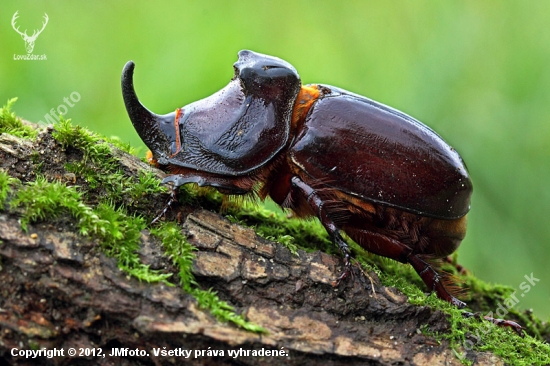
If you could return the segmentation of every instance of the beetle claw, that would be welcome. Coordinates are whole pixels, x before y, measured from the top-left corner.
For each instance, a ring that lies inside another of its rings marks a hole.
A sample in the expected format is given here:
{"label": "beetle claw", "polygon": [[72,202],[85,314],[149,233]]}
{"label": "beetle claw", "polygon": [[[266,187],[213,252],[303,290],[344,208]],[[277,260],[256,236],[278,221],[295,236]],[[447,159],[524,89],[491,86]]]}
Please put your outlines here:
{"label": "beetle claw", "polygon": [[453,296],[452,295],[451,304],[453,305],[460,309],[462,309],[466,307],[468,305],[464,302],[459,300]]}
{"label": "beetle claw", "polygon": [[352,266],[349,253],[345,253],[347,254],[344,254],[344,269],[343,271],[337,279],[332,283],[333,287],[337,287],[341,282],[343,280],[347,278],[351,275],[352,279],[354,277],[354,273],[352,269]]}

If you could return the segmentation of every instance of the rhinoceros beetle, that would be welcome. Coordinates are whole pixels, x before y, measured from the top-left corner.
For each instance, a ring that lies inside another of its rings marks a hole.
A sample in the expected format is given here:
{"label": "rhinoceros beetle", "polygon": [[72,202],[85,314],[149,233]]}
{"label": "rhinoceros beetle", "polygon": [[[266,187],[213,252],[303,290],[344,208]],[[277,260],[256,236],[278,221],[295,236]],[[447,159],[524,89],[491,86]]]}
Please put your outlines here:
{"label": "rhinoceros beetle", "polygon": [[152,162],[171,174],[161,182],[173,184],[173,198],[178,187],[188,183],[214,187],[224,194],[252,194],[262,199],[269,196],[283,208],[291,209],[298,217],[316,216],[344,255],[345,270],[339,280],[350,274],[350,250],[341,235],[341,230],[367,251],[405,263],[410,263],[428,287],[441,298],[461,308],[466,304],[457,299],[442,282],[442,278],[428,260],[445,257],[456,250],[466,233],[466,215],[470,208],[472,185],[466,166],[458,153],[430,128],[404,113],[367,98],[336,87],[318,84],[302,85],[298,74],[292,65],[278,58],[245,50],[239,52],[234,75],[228,85],[213,95],[178,109],[166,115],[158,115],[145,108],[137,98],[133,85],[134,62],[128,62],[123,69],[122,88],[125,105],[136,131],[152,153]]}

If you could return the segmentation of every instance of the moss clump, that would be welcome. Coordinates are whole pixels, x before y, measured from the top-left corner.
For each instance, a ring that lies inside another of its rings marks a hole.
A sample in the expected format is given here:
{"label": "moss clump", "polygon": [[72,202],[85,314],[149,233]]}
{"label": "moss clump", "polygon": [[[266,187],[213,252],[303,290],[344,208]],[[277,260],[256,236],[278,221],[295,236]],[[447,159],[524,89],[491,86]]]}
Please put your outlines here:
{"label": "moss clump", "polygon": [[112,155],[110,146],[104,141],[97,136],[86,129],[79,126],[73,126],[70,119],[66,120],[61,116],[59,122],[54,125],[53,137],[66,150],[70,148],[78,150],[83,153],[83,157],[77,161],[65,164],[65,169],[81,177],[89,184],[91,189],[101,186],[107,190],[110,199],[114,200],[118,200],[121,196],[124,184],[127,179],[120,170],[116,159]]}
{"label": "moss clump", "polygon": [[326,232],[318,221],[310,220],[298,220],[289,218],[280,213],[273,212],[260,205],[255,205],[251,203],[246,203],[242,207],[229,209],[226,216],[230,221],[254,228],[255,232],[260,236],[266,239],[276,241],[288,248],[292,254],[296,255],[299,247],[296,243],[300,243],[300,249],[311,251],[322,249],[329,253],[333,252],[335,248],[330,241]]}
{"label": "moss clump", "polygon": [[2,170],[0,170],[0,209],[3,209],[4,206],[8,197],[8,195],[11,189],[11,187],[19,183],[18,179],[13,178],[6,172]]}
{"label": "moss clump", "polygon": [[89,184],[91,189],[100,188],[106,190],[107,199],[113,202],[119,202],[129,197],[131,203],[136,201],[146,194],[165,192],[165,188],[161,186],[159,180],[155,179],[151,172],[141,172],[137,181],[132,177],[125,176],[116,157],[112,153],[110,142],[127,151],[133,151],[128,145],[123,144],[117,139],[105,139],[79,126],[73,126],[70,121],[60,117],[60,121],[54,125],[53,137],[65,149],[74,149],[82,152],[82,158],[77,161],[70,162],[65,165],[66,170],[82,178]]}
{"label": "moss clump", "polygon": [[211,290],[203,290],[199,288],[191,272],[194,247],[189,244],[183,235],[180,228],[174,223],[170,222],[165,222],[156,227],[151,229],[151,234],[157,237],[161,240],[166,253],[172,260],[174,265],[179,269],[180,284],[185,291],[193,295],[201,308],[207,309],[220,321],[231,322],[244,329],[255,332],[262,333],[266,332],[264,328],[251,323],[245,320],[243,316],[235,313],[235,309],[224,301],[221,301],[215,292]]}
{"label": "moss clump", "polygon": [[130,184],[126,185],[122,190],[122,194],[126,195],[130,198],[131,202],[137,202],[145,197],[149,195],[166,192],[166,188],[161,184],[159,179],[154,175],[152,171],[140,171],[139,173],[137,182],[135,181]]}
{"label": "moss clump", "polygon": [[29,126],[23,125],[22,120],[15,113],[11,111],[12,106],[17,100],[17,98],[13,98],[8,100],[6,104],[0,109],[0,133],[7,133],[19,137],[32,139],[36,138],[37,134],[36,130]]}
{"label": "moss clump", "polygon": [[490,322],[475,317],[465,318],[462,311],[439,299],[434,293],[422,300],[419,298],[413,299],[412,304],[425,305],[442,310],[449,315],[450,332],[440,334],[431,332],[427,328],[426,333],[440,340],[448,340],[455,354],[464,364],[472,365],[474,360],[468,358],[467,350],[481,351],[488,351],[502,358],[506,364],[517,365],[548,365],[550,361],[550,344],[529,335],[522,338],[510,329],[494,325]]}
{"label": "moss clump", "polygon": [[185,292],[191,292],[197,285],[191,271],[192,263],[194,256],[193,251],[197,249],[189,244],[184,236],[182,235],[181,230],[175,223],[169,222],[162,222],[157,226],[150,229],[150,233],[161,241],[167,256],[179,270],[180,285],[181,285]]}
{"label": "moss clump", "polygon": [[168,284],[167,280],[171,275],[152,270],[141,262],[137,253],[141,232],[146,227],[145,222],[142,218],[129,216],[121,208],[117,209],[107,203],[101,203],[94,209],[82,202],[82,194],[74,187],[69,187],[59,182],[49,182],[43,177],[38,177],[35,181],[29,182],[22,188],[18,190],[10,204],[11,209],[18,208],[22,209],[21,228],[26,232],[29,223],[46,219],[53,219],[63,214],[67,214],[78,220],[78,227],[81,235],[98,238],[107,254],[116,258],[119,268],[141,280],[149,282],[164,282]]}

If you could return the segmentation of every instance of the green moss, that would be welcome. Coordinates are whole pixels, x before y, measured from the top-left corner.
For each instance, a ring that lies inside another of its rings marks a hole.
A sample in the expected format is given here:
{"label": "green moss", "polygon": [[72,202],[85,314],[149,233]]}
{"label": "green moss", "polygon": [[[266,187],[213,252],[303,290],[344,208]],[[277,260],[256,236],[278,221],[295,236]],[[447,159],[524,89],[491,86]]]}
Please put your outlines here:
{"label": "green moss", "polygon": [[11,98],[0,110],[0,133],[7,133],[19,137],[32,139],[36,138],[37,134],[36,130],[29,126],[23,125],[22,120],[15,113],[11,111],[12,106],[17,100],[17,98]]}
{"label": "green moss", "polygon": [[141,231],[146,225],[143,218],[130,216],[126,214],[122,208],[116,209],[108,203],[101,203],[94,209],[84,203],[82,199],[82,194],[74,187],[69,187],[59,182],[49,182],[43,177],[38,177],[35,181],[29,182],[22,188],[17,191],[9,206],[13,209],[20,208],[22,212],[21,223],[22,230],[27,231],[29,223],[49,219],[54,219],[62,215],[68,215],[78,220],[78,227],[81,235],[98,238],[104,250],[107,254],[116,258],[119,268],[141,280],[149,282],[157,282],[161,281],[168,284],[167,280],[171,275],[152,270],[141,262],[137,253],[139,247]]}
{"label": "green moss", "polygon": [[115,136],[113,136],[109,138],[104,138],[106,141],[119,149],[131,155],[136,155],[137,150],[131,146],[129,142],[124,142],[119,138]]}
{"label": "green moss", "polygon": [[12,185],[13,186],[19,183],[18,179],[13,178],[6,172],[2,170],[0,170],[0,209],[4,209],[3,208],[5,204]]}
{"label": "green moss", "polygon": [[448,314],[451,328],[449,333],[439,334],[427,331],[431,335],[441,340],[448,340],[457,357],[465,364],[471,365],[474,361],[468,358],[466,350],[487,351],[501,357],[506,364],[519,365],[547,365],[550,361],[550,345],[539,339],[526,335],[522,338],[508,328],[497,326],[490,322],[474,317],[465,319],[462,311],[441,300],[433,293],[423,301],[415,301],[419,305],[426,305],[443,311]]}
{"label": "green moss", "polygon": [[33,222],[47,218],[54,218],[59,216],[62,212],[66,211],[69,213],[76,213],[77,207],[80,201],[80,195],[75,189],[59,183],[50,184],[44,177],[38,177],[36,181],[30,182],[22,189],[18,190],[16,197],[9,203],[12,209],[21,207],[23,210],[23,214],[20,220],[21,226],[24,231],[27,231],[28,222]]}
{"label": "green moss", "polygon": [[154,176],[151,172],[141,172],[137,179],[125,176],[116,157],[112,154],[111,142],[126,151],[132,151],[131,147],[121,143],[117,138],[106,139],[99,136],[82,127],[72,125],[70,119],[66,120],[61,116],[59,122],[54,125],[53,137],[65,150],[74,149],[82,152],[83,158],[67,163],[65,167],[67,171],[71,172],[84,179],[89,185],[91,189],[100,188],[106,191],[106,199],[112,202],[130,201],[132,203],[137,201],[147,194],[159,193],[167,191]]}
{"label": "green moss", "polygon": [[165,186],[161,184],[161,181],[154,175],[152,171],[140,171],[138,177],[138,181],[127,185],[122,191],[122,193],[128,195],[132,201],[138,201],[149,195],[160,193],[166,193],[167,190]]}
{"label": "green moss", "polygon": [[92,189],[96,188],[100,185],[108,191],[110,198],[116,200],[120,198],[126,178],[120,170],[118,164],[117,159],[113,157],[109,144],[88,130],[79,126],[73,126],[70,119],[66,120],[60,115],[60,121],[54,125],[53,137],[66,150],[70,148],[80,150],[83,154],[83,158],[65,165],[66,170],[84,178]]}
{"label": "green moss", "polygon": [[179,270],[179,274],[180,284],[184,290],[189,293],[197,284],[191,272],[193,257],[194,259],[193,251],[197,249],[189,244],[181,232],[181,229],[175,223],[169,222],[162,222],[157,226],[150,229],[151,234],[161,240],[167,256],[171,259],[173,263]]}
{"label": "green moss", "polygon": [[244,329],[255,332],[262,333],[267,332],[264,328],[249,322],[241,315],[236,314],[234,308],[225,302],[220,300],[216,293],[211,289],[207,290],[203,290],[199,288],[191,272],[194,247],[187,242],[180,229],[175,223],[167,222],[161,224],[157,227],[151,229],[151,234],[159,238],[162,242],[166,253],[172,260],[174,264],[179,270],[180,284],[185,291],[193,295],[201,308],[207,309],[220,321],[227,322],[231,322]]}
{"label": "green moss", "polygon": [[266,239],[276,241],[285,246],[296,256],[298,249],[305,250],[311,252],[317,250],[322,250],[328,253],[335,254],[338,252],[336,247],[331,242],[326,231],[316,219],[299,220],[290,217],[280,210],[275,212],[253,202],[246,201],[240,206],[231,205],[225,209],[226,217],[232,222],[253,228],[258,235]]}
{"label": "green moss", "polygon": [[96,144],[101,139],[86,129],[79,126],[73,126],[70,119],[65,119],[61,115],[58,123],[54,124],[54,130],[51,134],[57,142],[61,144],[64,149],[71,147],[78,148],[85,150],[92,145]]}

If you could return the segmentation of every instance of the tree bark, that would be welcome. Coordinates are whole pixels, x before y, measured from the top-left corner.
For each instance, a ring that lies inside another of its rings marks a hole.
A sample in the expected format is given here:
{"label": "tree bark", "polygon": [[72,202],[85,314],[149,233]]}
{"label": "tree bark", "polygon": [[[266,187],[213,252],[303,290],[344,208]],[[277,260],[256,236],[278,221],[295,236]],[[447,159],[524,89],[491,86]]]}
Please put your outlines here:
{"label": "tree bark", "polygon": [[[247,319],[267,329],[268,334],[257,334],[240,329],[230,323],[220,323],[207,311],[198,308],[196,300],[180,288],[140,282],[119,270],[115,259],[106,256],[99,248],[99,242],[80,236],[75,226],[64,226],[62,231],[57,224],[48,220],[30,225],[28,232],[22,232],[16,211],[7,210],[0,213],[0,354],[7,364],[35,365],[167,365],[184,363],[206,365],[214,364],[241,365],[302,365],[317,362],[327,365],[357,364],[376,365],[462,365],[446,341],[440,342],[421,333],[421,326],[428,325],[432,331],[444,332],[450,329],[446,315],[440,311],[409,304],[406,297],[393,288],[383,287],[375,273],[358,273],[335,288],[332,284],[342,270],[342,259],[321,252],[292,254],[284,246],[257,236],[253,230],[231,223],[216,213],[196,208],[184,218],[181,228],[191,243],[198,248],[192,269],[200,287],[213,289]],[[20,180],[30,173],[24,163],[33,155],[48,160],[50,177],[63,173],[63,158],[52,158],[52,152],[41,151],[38,144],[2,135],[0,139],[0,157],[3,167]],[[142,232],[140,254],[142,261],[154,267],[176,272],[159,243],[146,230]],[[117,152],[127,174],[134,175],[145,165],[133,156]],[[43,350],[63,350],[63,356],[24,358],[19,350]],[[469,352],[476,365],[503,364],[493,354]],[[144,351],[145,355],[134,357],[110,356],[111,351],[123,352],[127,349]],[[156,350],[172,351],[171,356],[155,355]],[[68,356],[69,349],[76,349],[77,356]],[[268,356],[266,351],[277,351],[277,356]],[[65,154],[61,149],[54,154]]]}

